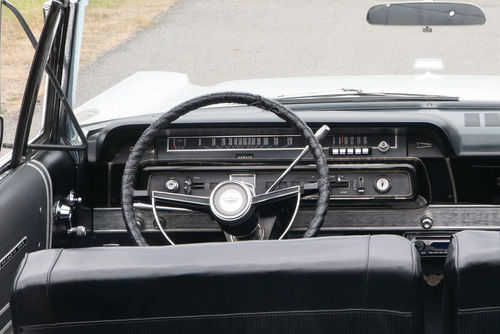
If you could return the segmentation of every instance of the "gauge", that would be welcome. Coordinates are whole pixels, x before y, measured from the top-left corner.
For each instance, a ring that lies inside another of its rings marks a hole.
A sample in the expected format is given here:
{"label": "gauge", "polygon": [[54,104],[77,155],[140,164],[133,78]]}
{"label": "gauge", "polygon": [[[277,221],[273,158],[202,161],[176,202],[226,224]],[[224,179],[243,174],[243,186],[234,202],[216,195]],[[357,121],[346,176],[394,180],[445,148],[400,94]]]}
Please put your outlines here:
{"label": "gauge", "polygon": [[168,140],[168,146],[167,150],[171,151],[176,150],[237,150],[270,149],[296,149],[304,147],[305,145],[303,138],[297,135],[280,136],[272,135],[263,135],[255,136],[221,136],[199,137],[170,137]]}
{"label": "gauge", "polygon": [[174,149],[175,150],[183,150],[186,145],[186,138],[174,138],[173,143],[172,141],[173,145],[172,145]]}

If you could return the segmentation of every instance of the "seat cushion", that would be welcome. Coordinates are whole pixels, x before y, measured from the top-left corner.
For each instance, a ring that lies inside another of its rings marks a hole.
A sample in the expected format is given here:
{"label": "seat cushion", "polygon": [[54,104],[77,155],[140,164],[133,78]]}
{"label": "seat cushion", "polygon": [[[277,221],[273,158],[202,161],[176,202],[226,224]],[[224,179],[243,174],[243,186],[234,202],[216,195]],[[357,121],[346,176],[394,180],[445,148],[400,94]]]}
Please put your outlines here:
{"label": "seat cushion", "polygon": [[445,333],[500,333],[500,233],[495,231],[463,231],[454,235],[451,241],[445,266],[444,317]]}
{"label": "seat cushion", "polygon": [[105,332],[232,333],[420,333],[422,329],[421,301],[420,297],[421,273],[419,259],[412,244],[402,237],[385,235],[318,238],[280,241],[253,241],[234,243],[203,244],[162,247],[130,247],[44,250],[27,255],[19,270],[12,292],[12,308],[14,327],[26,332],[51,333],[63,329],[65,333]]}

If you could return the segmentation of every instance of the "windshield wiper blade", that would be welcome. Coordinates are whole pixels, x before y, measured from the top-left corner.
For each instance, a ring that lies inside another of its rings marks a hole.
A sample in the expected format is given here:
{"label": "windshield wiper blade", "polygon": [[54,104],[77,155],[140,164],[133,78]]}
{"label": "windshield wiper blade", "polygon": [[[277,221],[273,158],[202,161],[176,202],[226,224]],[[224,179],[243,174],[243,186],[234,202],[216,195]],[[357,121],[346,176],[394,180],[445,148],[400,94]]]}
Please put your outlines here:
{"label": "windshield wiper blade", "polygon": [[341,89],[345,93],[304,95],[300,96],[291,96],[277,97],[276,100],[282,103],[287,104],[321,103],[350,102],[367,102],[390,101],[413,101],[417,102],[424,101],[459,101],[459,97],[452,96],[425,94],[397,93],[391,92],[364,92],[359,89]]}

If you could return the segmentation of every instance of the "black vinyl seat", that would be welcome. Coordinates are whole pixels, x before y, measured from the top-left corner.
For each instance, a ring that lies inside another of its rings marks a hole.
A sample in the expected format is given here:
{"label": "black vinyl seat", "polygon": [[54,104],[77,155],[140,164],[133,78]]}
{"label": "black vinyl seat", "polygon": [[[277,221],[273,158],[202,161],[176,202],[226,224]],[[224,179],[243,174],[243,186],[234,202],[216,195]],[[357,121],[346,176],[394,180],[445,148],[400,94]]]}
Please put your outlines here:
{"label": "black vinyl seat", "polygon": [[444,327],[446,333],[479,333],[483,334],[494,333],[500,333],[500,231],[462,231],[453,236],[448,252],[445,268],[444,313]]}
{"label": "black vinyl seat", "polygon": [[19,269],[13,288],[11,303],[13,322],[16,332],[31,333],[292,333],[423,333],[420,262],[414,247],[408,240],[397,236],[377,235],[270,241],[185,245],[170,247],[130,247],[44,250],[27,255]]}

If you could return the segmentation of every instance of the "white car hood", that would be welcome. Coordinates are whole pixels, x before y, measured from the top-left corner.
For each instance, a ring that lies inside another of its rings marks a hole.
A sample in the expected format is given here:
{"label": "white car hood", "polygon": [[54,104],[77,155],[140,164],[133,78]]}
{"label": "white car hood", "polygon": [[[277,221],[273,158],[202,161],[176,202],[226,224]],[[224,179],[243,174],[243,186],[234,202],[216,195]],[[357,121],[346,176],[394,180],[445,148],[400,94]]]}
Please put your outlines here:
{"label": "white car hood", "polygon": [[248,92],[272,97],[316,94],[343,89],[361,89],[365,92],[382,92],[443,95],[452,96],[457,96],[463,101],[500,101],[500,76],[481,76],[437,75],[429,73],[417,75],[365,76],[307,77],[297,78],[286,78],[243,80],[223,82],[212,86],[200,86],[192,84],[186,74],[171,72],[137,72],[77,108],[76,115],[81,124],[86,124],[133,116],[153,114],[166,112],[174,106],[193,97],[214,92],[231,91]]}

